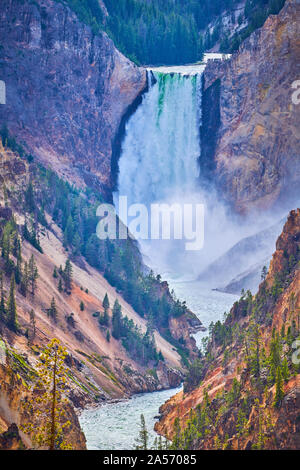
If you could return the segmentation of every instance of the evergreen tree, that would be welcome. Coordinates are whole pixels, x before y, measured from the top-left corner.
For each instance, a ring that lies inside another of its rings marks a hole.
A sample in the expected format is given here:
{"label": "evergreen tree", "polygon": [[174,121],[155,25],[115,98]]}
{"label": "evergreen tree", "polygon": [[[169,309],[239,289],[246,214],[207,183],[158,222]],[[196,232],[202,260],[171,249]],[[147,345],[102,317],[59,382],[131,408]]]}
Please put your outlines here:
{"label": "evergreen tree", "polygon": [[57,270],[55,265],[53,272],[53,278],[58,278],[58,275]]}
{"label": "evergreen tree", "polygon": [[103,325],[108,326],[109,324],[109,315],[107,309],[104,310],[103,319]]}
{"label": "evergreen tree", "polygon": [[61,293],[63,290],[62,281],[63,280],[59,279],[58,287],[58,291]]}
{"label": "evergreen tree", "polygon": [[35,209],[35,201],[33,185],[31,181],[30,181],[26,190],[25,195],[25,207],[28,213],[33,213]]}
{"label": "evergreen tree", "polygon": [[288,364],[287,358],[285,356],[282,365],[282,376],[285,382],[287,382],[289,380],[290,374]]}
{"label": "evergreen tree", "polygon": [[72,287],[71,286],[72,282],[73,270],[72,265],[69,259],[67,259],[65,265],[65,267],[63,273],[64,280],[65,284],[65,288],[67,292],[70,292]]}
{"label": "evergreen tree", "polygon": [[[65,360],[67,356],[67,352],[58,339],[54,338],[47,346],[42,353],[36,369],[37,375],[37,380],[33,388],[33,392],[31,396],[37,396],[34,392],[36,390],[38,394],[39,400],[29,399],[23,405],[30,420],[22,426],[22,431],[33,436],[33,441],[37,447],[47,446],[49,450],[71,450],[72,446],[68,444],[65,438],[66,429],[70,428],[71,423],[66,420],[66,409],[67,399],[65,398],[66,390],[67,370],[65,366]],[[34,426],[32,420],[35,415],[39,420],[45,417],[46,412],[46,420],[42,419],[43,425]]]}
{"label": "evergreen tree", "polygon": [[261,280],[263,281],[265,280],[267,276],[268,270],[266,266],[263,266],[261,274]]}
{"label": "evergreen tree", "polygon": [[15,295],[15,279],[14,272],[11,277],[10,288],[8,300],[7,305],[7,324],[10,329],[14,331],[17,331],[18,327],[17,317],[17,313]]}
{"label": "evergreen tree", "polygon": [[120,339],[121,335],[122,321],[122,315],[121,306],[118,301],[118,299],[116,299],[113,307],[112,316],[112,336],[116,339]]}
{"label": "evergreen tree", "polygon": [[282,400],[284,396],[283,383],[281,368],[278,365],[276,373],[276,389],[274,401],[274,407],[280,408],[279,407],[281,406]]}
{"label": "evergreen tree", "polygon": [[0,322],[4,322],[5,320],[6,311],[5,304],[5,299],[3,283],[3,274],[1,271],[0,276],[0,315]]}
{"label": "evergreen tree", "polygon": [[80,304],[80,310],[83,311],[84,311],[85,307],[83,301],[81,301]]}
{"label": "evergreen tree", "polygon": [[31,292],[34,296],[37,285],[38,274],[38,270],[34,256],[32,254],[29,261],[28,266],[28,280],[31,287]]}
{"label": "evergreen tree", "polygon": [[73,221],[71,216],[69,216],[67,220],[66,229],[65,227],[64,236],[64,246],[67,247],[67,246],[72,244],[73,239],[74,235],[74,226]]}
{"label": "evergreen tree", "polygon": [[24,267],[22,274],[21,281],[20,291],[23,296],[26,297],[29,283],[29,269],[28,264],[25,260]]}
{"label": "evergreen tree", "polygon": [[53,296],[51,302],[50,307],[47,312],[50,317],[56,322],[57,320],[57,313],[58,315],[55,299]]}
{"label": "evergreen tree", "polygon": [[108,297],[108,294],[106,293],[103,300],[102,305],[104,309],[109,309],[110,305]]}
{"label": "evergreen tree", "polygon": [[148,450],[149,434],[146,427],[145,419],[143,414],[142,413],[140,417],[141,421],[140,426],[139,436],[136,440],[136,441],[138,445],[136,447],[137,450]]}
{"label": "evergreen tree", "polygon": [[182,441],[180,424],[179,419],[177,416],[174,421],[174,435],[172,443],[171,448],[175,450],[179,450],[182,449]]}
{"label": "evergreen tree", "polygon": [[31,309],[30,314],[30,326],[28,334],[28,343],[32,343],[35,337],[36,333],[36,326],[35,313],[33,309]]}
{"label": "evergreen tree", "polygon": [[110,342],[110,332],[107,328],[106,337],[106,341],[109,342]]}
{"label": "evergreen tree", "polygon": [[20,284],[22,276],[22,260],[21,249],[21,245],[19,237],[18,236],[16,240],[17,246],[17,250],[16,248],[17,253],[16,254],[17,260],[17,264],[15,270],[15,280],[17,284]]}

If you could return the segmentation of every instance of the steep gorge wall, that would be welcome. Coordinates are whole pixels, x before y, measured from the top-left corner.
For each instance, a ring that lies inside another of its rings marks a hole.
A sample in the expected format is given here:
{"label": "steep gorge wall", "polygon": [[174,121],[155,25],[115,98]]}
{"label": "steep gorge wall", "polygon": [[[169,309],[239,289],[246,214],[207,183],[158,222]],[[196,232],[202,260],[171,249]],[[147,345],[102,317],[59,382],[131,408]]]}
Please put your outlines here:
{"label": "steep gorge wall", "polygon": [[300,52],[299,29],[300,1],[296,0],[289,0],[278,15],[269,17],[262,28],[254,32],[241,46],[239,50],[229,61],[209,61],[203,76],[203,124],[201,129],[202,151],[200,162],[202,177],[214,180],[223,198],[241,212],[258,207],[265,208],[272,207],[275,202],[282,198],[299,196],[300,168],[300,136],[299,132],[300,106],[292,103],[292,83],[300,77],[299,60]]}
{"label": "steep gorge wall", "polygon": [[75,14],[67,7],[60,3],[49,0],[38,0],[34,2],[13,0],[3,0],[1,4],[0,19],[0,79],[5,81],[7,93],[7,105],[1,105],[0,124],[6,124],[12,134],[46,165],[50,166],[61,176],[78,185],[86,184],[100,190],[105,197],[110,199],[112,186],[111,169],[112,146],[123,116],[146,86],[147,81],[145,71],[137,67],[119,52],[105,33],[94,36],[90,28],[79,22]]}
{"label": "steep gorge wall", "polygon": [[[230,343],[221,348],[215,337],[211,340],[210,359],[201,358],[203,373],[198,385],[191,390],[182,390],[160,407],[161,416],[155,427],[157,432],[170,438],[174,438],[176,430],[174,426],[176,418],[179,419],[181,430],[185,429],[192,412],[201,417],[200,408],[206,401],[206,392],[209,400],[208,408],[212,413],[213,421],[207,421],[205,434],[200,434],[202,424],[199,419],[196,429],[196,435],[190,434],[189,447],[182,447],[192,449],[230,449],[234,450],[267,449],[299,449],[300,441],[299,409],[300,405],[300,374],[293,357],[296,346],[292,341],[299,336],[300,288],[300,271],[299,267],[300,247],[300,209],[290,211],[288,219],[278,240],[266,280],[262,282],[254,301],[252,313],[249,304],[245,316],[245,301],[236,302],[232,308],[225,325],[243,333],[234,334]],[[282,396],[280,406],[275,406],[276,385],[268,380],[268,370],[264,356],[269,356],[276,334],[281,345],[279,363],[286,357],[289,373],[282,385]],[[254,321],[258,328],[259,340],[256,344],[260,367],[258,380],[249,361],[253,345],[250,332]],[[236,398],[226,405],[226,398],[232,391],[234,380],[240,383],[240,399]],[[242,427],[239,418],[245,398],[250,404]],[[281,278],[280,290],[277,296],[272,298],[270,294],[278,282]]]}

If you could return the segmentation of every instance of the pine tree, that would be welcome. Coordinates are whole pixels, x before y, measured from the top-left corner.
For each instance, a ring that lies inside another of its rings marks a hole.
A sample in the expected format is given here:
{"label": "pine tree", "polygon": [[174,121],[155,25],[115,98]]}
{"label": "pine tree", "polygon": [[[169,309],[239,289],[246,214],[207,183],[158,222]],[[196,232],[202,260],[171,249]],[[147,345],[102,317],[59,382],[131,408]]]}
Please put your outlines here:
{"label": "pine tree", "polygon": [[25,193],[25,204],[26,210],[30,213],[34,212],[35,208],[34,191],[32,182],[29,182],[29,184]]}
{"label": "pine tree", "polygon": [[63,280],[59,279],[58,287],[58,291],[61,293],[63,290],[62,281]]}
{"label": "pine tree", "polygon": [[74,226],[73,221],[71,216],[69,216],[67,220],[66,229],[65,227],[64,236],[64,246],[67,247],[67,246],[72,244],[73,239],[74,235]]}
{"label": "pine tree", "polygon": [[107,309],[105,309],[104,312],[102,322],[103,320],[103,325],[108,326],[109,324],[109,315]]}
{"label": "pine tree", "polygon": [[285,382],[287,382],[289,380],[290,374],[288,364],[287,358],[285,357],[284,357],[281,370],[282,370],[282,376]]}
{"label": "pine tree", "polygon": [[104,309],[109,309],[110,305],[108,297],[108,294],[106,293],[103,300],[102,305]]}
{"label": "pine tree", "polygon": [[263,281],[265,280],[267,276],[268,270],[266,266],[263,266],[261,274],[261,280]]}
{"label": "pine tree", "polygon": [[32,254],[29,261],[28,266],[29,284],[30,282],[31,288],[31,292],[33,296],[35,293],[36,287],[37,285],[38,271],[34,256]]}
{"label": "pine tree", "polygon": [[180,450],[182,447],[182,441],[180,424],[179,419],[177,416],[174,421],[174,435],[172,443],[171,448],[175,450]]}
{"label": "pine tree", "polygon": [[[66,418],[66,406],[68,401],[65,397],[65,393],[67,377],[67,371],[65,365],[65,361],[67,352],[58,339],[54,338],[47,346],[41,355],[40,360],[36,369],[38,379],[34,386],[34,389],[38,391],[38,400],[28,399],[23,405],[31,421],[26,422],[22,427],[22,431],[28,434],[32,434],[34,443],[39,447],[46,446],[51,450],[59,449],[64,450],[71,450],[72,446],[65,441],[64,436],[66,429],[70,428],[71,423]],[[34,415],[40,420],[46,412],[48,416],[46,420],[42,420],[43,425],[35,426],[32,421]]]}
{"label": "pine tree", "polygon": [[17,317],[17,313],[15,295],[15,279],[14,272],[11,277],[10,288],[10,290],[7,305],[7,324],[10,329],[14,331],[17,331],[18,327]]}
{"label": "pine tree", "polygon": [[57,270],[55,265],[53,272],[53,278],[57,278],[58,276]]}
{"label": "pine tree", "polygon": [[72,265],[69,259],[67,259],[65,265],[65,267],[63,273],[64,278],[65,286],[66,291],[69,292],[71,291],[71,285],[72,281],[73,271]]}
{"label": "pine tree", "polygon": [[35,313],[33,309],[30,312],[30,326],[28,334],[28,343],[32,343],[35,337],[36,333],[36,326]]}
{"label": "pine tree", "polygon": [[283,383],[282,374],[280,366],[277,367],[276,376],[276,389],[274,401],[273,405],[278,408],[281,406],[282,400],[284,396]]}
{"label": "pine tree", "polygon": [[109,342],[110,342],[110,332],[111,331],[107,330],[106,335],[106,341]]}
{"label": "pine tree", "polygon": [[29,280],[29,271],[28,264],[25,260],[24,267],[22,274],[21,281],[20,291],[23,296],[26,297],[28,288]]}
{"label": "pine tree", "polygon": [[122,316],[121,306],[118,301],[118,299],[116,299],[113,307],[112,316],[112,335],[115,339],[119,339],[121,336]]}
{"label": "pine tree", "polygon": [[57,309],[55,299],[53,296],[52,298],[50,307],[47,312],[48,312],[48,314],[56,323],[57,319]]}
{"label": "pine tree", "polygon": [[16,255],[17,259],[17,264],[15,270],[15,280],[17,284],[20,284],[22,275],[22,260],[21,249],[21,245],[19,237],[17,237],[17,247],[16,251],[17,251]]}
{"label": "pine tree", "polygon": [[81,301],[80,304],[80,310],[83,311],[84,311],[85,307],[83,301]]}
{"label": "pine tree", "polygon": [[4,322],[5,320],[6,312],[5,303],[5,299],[3,283],[3,274],[1,271],[0,276],[0,322]]}
{"label": "pine tree", "polygon": [[72,243],[72,252],[74,256],[76,256],[80,254],[81,248],[81,239],[79,234],[77,233],[76,233],[73,238]]}
{"label": "pine tree", "polygon": [[139,435],[139,436],[136,440],[136,441],[138,445],[136,447],[137,450],[148,450],[149,432],[148,432],[146,427],[144,415],[142,413],[140,417],[141,421]]}

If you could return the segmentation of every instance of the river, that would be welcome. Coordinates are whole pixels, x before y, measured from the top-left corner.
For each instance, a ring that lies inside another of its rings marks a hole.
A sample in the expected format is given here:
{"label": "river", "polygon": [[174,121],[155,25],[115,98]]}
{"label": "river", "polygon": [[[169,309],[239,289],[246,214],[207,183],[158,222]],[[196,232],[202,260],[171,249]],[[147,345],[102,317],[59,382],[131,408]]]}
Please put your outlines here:
{"label": "river", "polygon": [[[102,405],[100,408],[84,410],[79,417],[80,423],[87,440],[87,448],[90,450],[127,450],[134,449],[136,444],[134,440],[138,437],[140,421],[140,415],[144,414],[147,428],[150,434],[150,442],[152,443],[156,436],[153,428],[161,405],[172,396],[178,392],[181,388],[135,395],[129,400]],[[229,310],[237,296],[211,290],[198,282],[191,282],[169,281],[171,288],[173,288],[177,297],[183,300],[186,299],[188,307],[195,312],[205,326],[208,327],[211,321],[216,321],[222,318],[224,312]],[[198,345],[201,345],[201,340],[208,332],[199,332],[195,337]]]}

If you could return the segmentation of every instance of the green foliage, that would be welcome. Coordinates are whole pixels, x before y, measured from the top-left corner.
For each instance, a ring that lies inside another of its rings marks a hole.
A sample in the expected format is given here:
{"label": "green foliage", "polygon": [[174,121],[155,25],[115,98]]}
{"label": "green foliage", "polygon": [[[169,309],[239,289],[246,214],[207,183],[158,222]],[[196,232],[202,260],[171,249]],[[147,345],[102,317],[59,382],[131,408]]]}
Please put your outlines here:
{"label": "green foliage", "polygon": [[276,389],[274,401],[274,407],[278,408],[281,406],[282,400],[284,396],[283,383],[281,368],[278,365],[276,372]]}
{"label": "green foliage", "polygon": [[141,420],[139,436],[136,440],[137,442],[136,450],[148,450],[149,434],[149,433],[146,427],[144,415],[142,413],[141,415]]}
{"label": "green foliage", "polygon": [[230,43],[225,44],[221,44],[221,52],[233,52],[237,50],[242,42],[251,35],[252,32],[261,27],[262,27],[267,18],[271,14],[278,14],[282,8],[286,0],[247,0],[244,11],[244,15],[248,23],[248,26],[244,28],[237,33],[230,39]]}
{"label": "green foliage", "polygon": [[[239,16],[238,23],[242,24],[243,19],[247,19],[248,25],[230,38],[224,33],[220,17],[223,11],[231,12],[240,0],[202,0],[201,2],[194,0],[177,1],[171,0],[118,0],[117,5],[115,0],[104,0],[108,13],[107,18],[96,0],[67,0],[68,4],[76,13],[80,20],[90,25],[95,35],[104,29],[119,49],[133,61],[138,64],[180,64],[201,61],[203,51],[211,49],[219,40],[221,52],[230,52],[236,50],[244,39],[248,37],[254,30],[262,26],[269,14],[277,14],[284,4],[285,0],[248,0],[246,4],[244,14]],[[212,31],[207,29],[208,25],[214,20],[215,24]]]}
{"label": "green foliage", "polygon": [[[37,379],[33,387],[33,393],[34,399],[27,399],[23,404],[23,408],[31,418],[22,427],[22,431],[31,435],[33,441],[36,447],[46,446],[51,450],[69,450],[73,447],[65,441],[64,436],[66,431],[71,425],[70,421],[66,419],[66,405],[68,401],[65,397],[65,391],[67,372],[65,365],[65,360],[68,352],[65,349],[55,337],[47,346],[40,357],[41,362],[37,366]],[[35,417],[39,419],[38,427],[34,421]]]}
{"label": "green foliage", "polygon": [[7,303],[6,319],[7,325],[10,329],[16,332],[18,329],[17,312],[15,294],[15,279],[14,272],[11,276],[10,288],[9,295]]}
{"label": "green foliage", "polygon": [[48,316],[52,318],[56,323],[57,320],[57,316],[58,314],[55,299],[53,296],[51,302],[50,307],[47,311]]}
{"label": "green foliage", "polygon": [[116,339],[120,339],[121,335],[122,323],[122,317],[121,306],[117,299],[116,299],[113,307],[112,316],[112,336]]}
{"label": "green foliage", "polygon": [[188,392],[199,386],[201,381],[203,377],[203,363],[204,362],[199,359],[197,359],[189,366],[188,370],[184,383],[184,392]]}
{"label": "green foliage", "polygon": [[107,330],[106,335],[106,341],[109,342],[110,342],[110,332],[111,331]]}
{"label": "green foliage", "polygon": [[106,293],[103,300],[102,305],[105,310],[107,310],[110,306],[110,305],[107,293]]}
{"label": "green foliage", "polygon": [[68,258],[66,261],[64,270],[62,275],[63,275],[64,282],[65,284],[65,288],[66,292],[70,293],[72,288],[73,266]]}
{"label": "green foliage", "polygon": [[24,147],[18,143],[17,142],[15,138],[16,137],[11,136],[8,129],[6,124],[3,124],[0,130],[0,137],[2,141],[3,146],[12,150],[12,151],[18,153],[21,158],[25,158],[29,161],[27,162],[32,162],[33,158],[33,156],[25,151]]}
{"label": "green foliage", "polygon": [[34,296],[37,285],[37,281],[39,274],[38,275],[38,270],[35,259],[33,255],[31,255],[28,265],[28,281],[31,287],[31,294]]}
{"label": "green foliage", "polygon": [[122,344],[132,358],[143,365],[148,364],[150,360],[156,362],[159,360],[163,360],[163,356],[157,352],[153,332],[148,328],[145,334],[134,324],[133,320],[129,320],[127,316],[123,318],[122,314],[121,307],[117,299],[116,300],[113,307],[112,316],[112,335],[116,340],[122,339]]}

